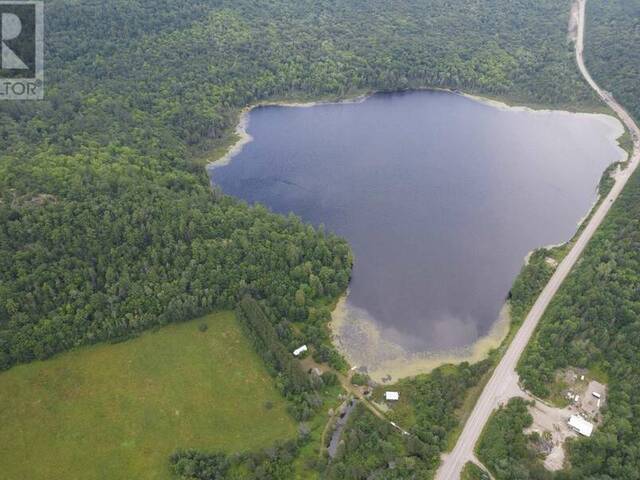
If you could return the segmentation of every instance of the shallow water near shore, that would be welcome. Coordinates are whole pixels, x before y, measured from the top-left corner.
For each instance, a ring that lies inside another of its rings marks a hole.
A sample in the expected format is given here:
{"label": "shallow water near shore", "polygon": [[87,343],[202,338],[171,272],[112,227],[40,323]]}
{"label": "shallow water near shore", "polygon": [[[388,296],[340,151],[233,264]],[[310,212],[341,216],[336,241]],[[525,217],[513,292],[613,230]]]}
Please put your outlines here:
{"label": "shallow water near shore", "polygon": [[620,122],[609,116],[505,108],[448,92],[420,91],[394,94],[376,94],[359,103],[317,105],[311,108],[263,106],[248,113],[244,144],[211,170],[212,181],[227,193],[252,202],[260,202],[280,213],[294,212],[310,223],[323,225],[350,241],[356,259],[348,297],[338,304],[333,324],[337,344],[353,365],[366,366],[376,379],[389,374],[396,378],[429,370],[442,361],[476,360],[502,339],[508,328],[507,316],[500,314],[506,297],[527,253],[536,247],[568,241],[596,198],[596,188],[604,168],[625,156],[614,140],[623,132]]}

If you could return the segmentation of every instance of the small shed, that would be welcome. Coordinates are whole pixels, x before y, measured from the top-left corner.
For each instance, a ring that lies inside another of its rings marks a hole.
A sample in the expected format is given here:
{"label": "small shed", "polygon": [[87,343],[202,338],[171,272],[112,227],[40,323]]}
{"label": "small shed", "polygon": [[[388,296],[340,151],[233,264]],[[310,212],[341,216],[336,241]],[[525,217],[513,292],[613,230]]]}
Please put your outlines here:
{"label": "small shed", "polygon": [[593,424],[592,424],[579,415],[572,415],[569,420],[569,425],[573,430],[582,435],[586,437],[590,437],[592,433],[593,429]]}
{"label": "small shed", "polygon": [[393,391],[388,391],[384,393],[385,400],[390,401],[395,401],[399,400],[399,392]]}
{"label": "small shed", "polygon": [[304,345],[303,345],[293,351],[293,355],[297,357],[298,356],[304,352],[308,351],[308,348],[306,344]]}

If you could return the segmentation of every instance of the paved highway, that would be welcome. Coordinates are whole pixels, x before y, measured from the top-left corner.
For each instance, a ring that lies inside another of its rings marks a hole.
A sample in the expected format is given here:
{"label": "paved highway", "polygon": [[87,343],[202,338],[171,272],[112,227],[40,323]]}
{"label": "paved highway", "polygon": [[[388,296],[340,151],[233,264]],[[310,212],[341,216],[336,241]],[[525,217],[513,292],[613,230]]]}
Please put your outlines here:
{"label": "paved highway", "polygon": [[631,117],[622,106],[618,104],[610,94],[599,87],[588,72],[583,59],[585,20],[585,8],[586,0],[577,0],[577,16],[578,28],[576,42],[576,60],[581,73],[589,84],[618,116],[630,131],[634,142],[633,154],[626,168],[617,175],[615,183],[610,192],[594,213],[572,248],[560,264],[536,301],[481,394],[452,452],[443,458],[443,463],[437,473],[436,480],[458,480],[465,463],[473,459],[474,448],[489,417],[499,404],[518,393],[518,377],[515,371],[518,361],[545,310],[583,251],[640,161],[640,130]]}

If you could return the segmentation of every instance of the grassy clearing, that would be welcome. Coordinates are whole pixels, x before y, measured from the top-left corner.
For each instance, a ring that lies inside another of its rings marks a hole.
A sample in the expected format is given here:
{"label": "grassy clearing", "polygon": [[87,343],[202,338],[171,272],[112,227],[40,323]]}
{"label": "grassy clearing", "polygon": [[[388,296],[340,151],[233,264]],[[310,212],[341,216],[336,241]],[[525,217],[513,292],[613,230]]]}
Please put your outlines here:
{"label": "grassy clearing", "polygon": [[[99,345],[70,352],[47,361],[18,366],[0,375],[0,462],[3,480],[76,479],[169,479],[168,457],[177,448],[194,448],[230,452],[260,449],[295,435],[296,426],[285,410],[286,406],[261,362],[242,334],[232,313],[222,312],[194,321],[168,326],[130,341],[114,345]],[[198,327],[204,323],[209,327],[203,333]]]}
{"label": "grassy clearing", "polygon": [[564,408],[568,406],[570,402],[563,393],[564,393],[569,386],[562,378],[557,377],[555,382],[549,387],[550,394],[545,400],[549,402],[552,405],[558,408]]}
{"label": "grassy clearing", "polygon": [[461,480],[489,480],[489,475],[482,469],[473,463],[471,462],[467,462],[464,468],[461,476]]}
{"label": "grassy clearing", "polygon": [[598,363],[593,365],[589,368],[588,373],[586,377],[588,381],[594,380],[607,386],[610,382],[609,374],[607,373],[606,368],[602,363]]}

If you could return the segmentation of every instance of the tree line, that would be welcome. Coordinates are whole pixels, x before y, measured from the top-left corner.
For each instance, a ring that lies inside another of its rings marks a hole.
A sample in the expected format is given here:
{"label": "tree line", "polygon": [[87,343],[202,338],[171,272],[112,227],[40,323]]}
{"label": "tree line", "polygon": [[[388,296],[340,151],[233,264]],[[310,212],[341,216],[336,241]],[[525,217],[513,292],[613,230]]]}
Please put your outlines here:
{"label": "tree line", "polygon": [[[345,363],[330,345],[327,329],[328,307],[348,285],[352,259],[348,244],[333,235],[305,224],[294,216],[275,216],[263,207],[247,205],[211,189],[201,164],[204,153],[227,144],[241,108],[267,99],[337,98],[372,90],[398,90],[425,86],[458,89],[539,105],[577,107],[594,105],[596,100],[573,66],[572,50],[565,40],[568,2],[511,0],[450,1],[278,0],[260,3],[250,0],[115,0],[93,3],[52,0],[46,5],[46,96],[42,102],[0,102],[0,368],[47,357],[82,344],[103,341],[119,341],[145,329],[188,319],[221,308],[233,308],[249,294],[262,311],[245,322],[255,345],[297,404],[295,415],[303,419],[314,402],[275,341],[288,350],[297,341],[314,343],[314,356],[340,369]],[[415,422],[421,448],[418,456],[398,445],[398,457],[426,461],[430,470],[455,419],[454,409],[479,371],[465,365],[456,377],[422,377],[412,386],[416,411],[428,406]],[[203,459],[195,453],[180,457],[188,475]],[[355,465],[362,449],[354,445],[352,461],[345,456],[344,464]],[[213,471],[226,468],[224,459],[215,456]]]}
{"label": "tree line", "polygon": [[521,398],[517,397],[511,399],[505,406],[501,406],[492,416],[486,426],[476,447],[476,451],[478,458],[492,473],[497,480],[548,480],[552,479],[552,474],[544,468],[532,446],[540,439],[540,435],[535,432],[528,435],[522,431],[532,425],[533,419],[528,410],[530,403]]}
{"label": "tree line", "polygon": [[326,326],[327,306],[348,284],[351,260],[347,244],[333,236],[313,229],[292,218],[282,218],[211,191],[197,155],[228,141],[240,108],[263,99],[337,97],[364,90],[433,86],[464,89],[536,103],[589,104],[593,98],[574,70],[564,36],[565,7],[552,0],[537,2],[484,0],[470,7],[441,0],[390,2],[275,1],[261,6],[250,0],[226,1],[189,0],[182,2],[140,0],[91,4],[54,0],[47,7],[47,94],[42,102],[1,102],[0,109],[0,368],[43,357],[86,343],[125,338],[145,328],[188,319],[216,308],[232,308],[245,293],[266,301],[280,318],[301,322],[306,336],[319,338],[318,358],[340,366],[341,360],[330,348]]}
{"label": "tree line", "polygon": [[245,296],[238,304],[236,312],[244,331],[263,360],[271,374],[276,378],[276,384],[285,397],[290,401],[288,411],[295,419],[301,421],[308,420],[318,409],[322,404],[322,400],[318,391],[323,387],[333,385],[338,381],[335,373],[328,371],[319,376],[305,372],[296,358],[292,354],[295,345],[299,346],[299,343],[293,343],[291,337],[291,330],[281,322],[274,327],[274,321],[268,317],[257,301],[249,296]]}
{"label": "tree line", "polygon": [[[526,386],[539,396],[546,396],[558,370],[569,366],[589,368],[602,372],[609,378],[609,393],[602,426],[597,427],[592,437],[571,442],[568,451],[572,468],[556,475],[561,479],[596,478],[625,480],[640,478],[640,421],[634,413],[640,406],[640,343],[640,259],[638,246],[640,242],[640,177],[636,171],[586,249],[580,262],[567,279],[549,307],[519,366],[519,372]],[[594,77],[603,87],[611,91],[636,119],[640,118],[640,85],[637,81],[639,64],[636,60],[640,46],[640,0],[616,0],[608,1],[590,0],[587,4],[586,63]]]}
{"label": "tree line", "polygon": [[230,455],[222,453],[206,453],[193,450],[178,450],[171,456],[170,461],[171,468],[178,478],[185,480],[260,480],[293,478],[293,461],[299,453],[299,449],[308,441],[304,436],[294,440],[277,443],[272,447],[256,452],[243,452]]}

